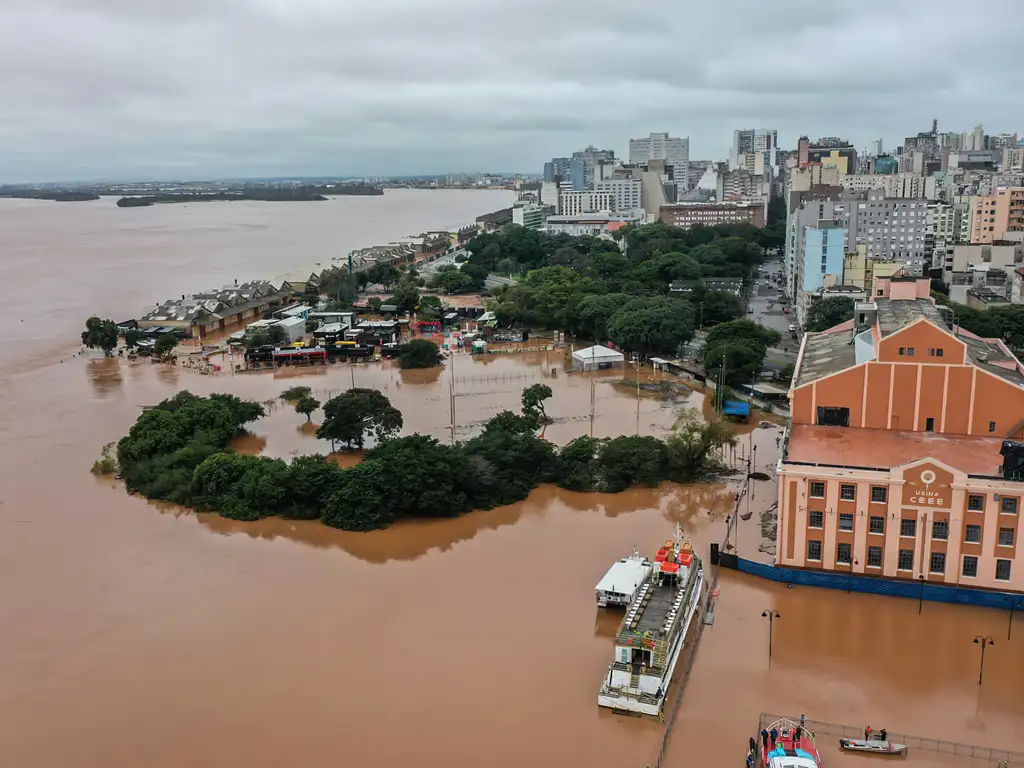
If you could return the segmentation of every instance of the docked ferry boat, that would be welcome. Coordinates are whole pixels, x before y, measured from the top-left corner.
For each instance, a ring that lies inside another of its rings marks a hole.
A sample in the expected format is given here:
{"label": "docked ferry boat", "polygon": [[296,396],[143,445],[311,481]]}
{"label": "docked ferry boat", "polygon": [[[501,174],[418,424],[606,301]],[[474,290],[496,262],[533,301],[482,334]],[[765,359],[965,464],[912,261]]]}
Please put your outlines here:
{"label": "docked ferry boat", "polygon": [[648,558],[640,556],[634,547],[633,555],[615,562],[595,588],[597,603],[598,607],[606,607],[610,606],[627,607],[633,602],[641,586],[650,575],[654,565]]}
{"label": "docked ferry boat", "polygon": [[699,603],[704,577],[701,560],[693,554],[691,543],[683,540],[681,528],[677,524],[674,538],[666,541],[659,551],[629,605],[616,637],[613,662],[609,667],[598,697],[598,705],[614,709],[657,716],[663,709],[668,688],[691,622]]}
{"label": "docked ferry boat", "polygon": [[[797,722],[784,718],[769,724],[761,734],[761,765],[765,768],[821,768],[821,760],[815,745],[813,733],[802,727]],[[768,737],[763,736],[767,733]]]}

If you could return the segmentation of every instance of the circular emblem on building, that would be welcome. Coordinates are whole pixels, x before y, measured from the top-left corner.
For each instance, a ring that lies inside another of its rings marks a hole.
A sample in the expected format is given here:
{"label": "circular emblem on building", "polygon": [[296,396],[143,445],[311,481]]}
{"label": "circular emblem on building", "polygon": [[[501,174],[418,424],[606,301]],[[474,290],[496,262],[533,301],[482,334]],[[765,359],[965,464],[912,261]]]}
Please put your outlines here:
{"label": "circular emblem on building", "polygon": [[936,474],[931,470],[926,470],[921,473],[920,478],[922,482],[926,485],[930,485],[935,482],[936,478]]}

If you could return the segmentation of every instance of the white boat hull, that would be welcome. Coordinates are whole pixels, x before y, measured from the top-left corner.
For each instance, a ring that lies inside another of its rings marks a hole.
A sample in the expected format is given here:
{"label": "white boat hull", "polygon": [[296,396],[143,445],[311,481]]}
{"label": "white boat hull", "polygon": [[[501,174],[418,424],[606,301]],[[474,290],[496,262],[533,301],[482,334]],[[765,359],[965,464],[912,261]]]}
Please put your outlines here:
{"label": "white boat hull", "polygon": [[699,569],[697,573],[690,605],[686,610],[685,617],[681,624],[666,670],[660,680],[659,686],[662,691],[662,697],[654,702],[650,692],[637,688],[633,689],[626,687],[609,688],[607,682],[603,685],[598,697],[599,706],[621,711],[657,716],[661,713],[677,663],[686,640],[692,620],[700,603],[704,577],[703,569]]}

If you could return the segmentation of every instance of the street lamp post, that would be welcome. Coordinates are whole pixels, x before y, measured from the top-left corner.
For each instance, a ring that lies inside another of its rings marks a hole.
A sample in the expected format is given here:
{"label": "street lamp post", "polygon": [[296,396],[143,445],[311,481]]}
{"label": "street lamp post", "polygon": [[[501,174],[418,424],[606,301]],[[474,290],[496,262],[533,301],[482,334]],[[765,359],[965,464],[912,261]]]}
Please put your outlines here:
{"label": "street lamp post", "polygon": [[848,569],[848,586],[847,591],[849,595],[852,590],[852,581],[853,567],[860,564],[856,558],[852,558],[851,562]]}
{"label": "street lamp post", "polygon": [[769,632],[768,655],[768,666],[771,667],[772,647],[773,623],[775,619],[780,619],[781,617],[780,613],[776,610],[769,609],[762,612],[761,617],[769,619]]}
{"label": "street lamp post", "polygon": [[1007,640],[1010,640],[1012,631],[1012,626],[1015,609],[1024,607],[1024,602],[1021,602],[1020,598],[1012,596],[1005,596],[1003,599],[1009,603],[1009,618]]}
{"label": "street lamp post", "polygon": [[985,652],[986,646],[994,646],[994,641],[991,637],[978,635],[974,638],[973,643],[981,646],[981,653],[979,675],[978,685],[982,684],[984,666]]}

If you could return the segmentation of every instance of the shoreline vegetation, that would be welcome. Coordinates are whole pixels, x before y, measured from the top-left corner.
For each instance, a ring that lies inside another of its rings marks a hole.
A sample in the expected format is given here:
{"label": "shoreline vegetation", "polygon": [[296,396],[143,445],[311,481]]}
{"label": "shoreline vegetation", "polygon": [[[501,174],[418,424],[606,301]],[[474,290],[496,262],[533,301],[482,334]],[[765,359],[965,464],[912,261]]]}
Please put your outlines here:
{"label": "shoreline vegetation", "polygon": [[718,449],[736,440],[724,422],[706,422],[695,409],[684,410],[667,439],[635,435],[601,439],[582,436],[559,448],[536,434],[542,420],[536,399],[524,394],[524,412],[502,411],[485,424],[482,434],[449,446],[423,434],[395,437],[402,425],[401,415],[379,391],[351,390],[324,404],[325,422],[317,434],[358,446],[371,434],[377,441],[359,464],[345,470],[322,454],[302,455],[289,461],[237,454],[228,448],[229,441],[266,413],[262,405],[227,394],[198,397],[184,390],[142,414],[116,448],[117,470],[129,492],[246,522],[269,517],[320,521],[329,526],[350,531],[379,530],[403,518],[445,518],[520,502],[541,484],[552,483],[571,491],[616,493],[637,485],[655,486],[664,481],[690,483],[730,472],[717,458]]}
{"label": "shoreline vegetation", "polygon": [[0,191],[0,198],[29,199],[63,202],[94,201],[100,199],[100,195],[94,192],[73,190],[60,190],[17,189]]}
{"label": "shoreline vegetation", "polygon": [[117,202],[117,207],[145,207],[159,204],[250,200],[268,202],[298,202],[325,201],[331,196],[383,196],[383,188],[362,184],[339,184],[327,186],[306,186],[248,187],[237,189],[206,192],[170,192],[147,195],[133,195],[121,197]]}

